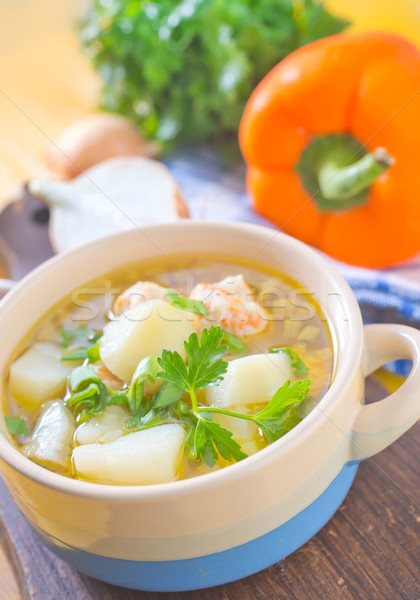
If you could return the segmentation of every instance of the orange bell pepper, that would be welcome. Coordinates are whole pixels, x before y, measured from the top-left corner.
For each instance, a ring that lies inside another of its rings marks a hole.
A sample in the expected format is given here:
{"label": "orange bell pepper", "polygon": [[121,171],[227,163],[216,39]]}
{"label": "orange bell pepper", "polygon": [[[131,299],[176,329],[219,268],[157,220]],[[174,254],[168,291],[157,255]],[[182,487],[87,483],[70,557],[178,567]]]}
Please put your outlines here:
{"label": "orange bell pepper", "polygon": [[342,261],[369,267],[384,267],[406,259],[420,250],[420,53],[414,45],[395,35],[382,33],[340,34],[316,41],[295,51],[277,65],[256,88],[245,109],[240,126],[239,138],[242,152],[247,163],[247,184],[255,209],[286,231]]}

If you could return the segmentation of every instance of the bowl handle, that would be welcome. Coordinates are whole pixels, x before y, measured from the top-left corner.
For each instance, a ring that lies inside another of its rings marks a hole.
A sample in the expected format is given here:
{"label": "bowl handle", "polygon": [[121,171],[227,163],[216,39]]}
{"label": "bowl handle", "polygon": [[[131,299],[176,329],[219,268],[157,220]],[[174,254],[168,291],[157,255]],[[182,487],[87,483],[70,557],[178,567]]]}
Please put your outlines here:
{"label": "bowl handle", "polygon": [[353,425],[351,451],[351,460],[362,460],[377,453],[385,448],[397,439],[415,423],[420,416],[420,331],[411,327],[400,325],[376,324],[365,326],[365,342],[364,375],[367,376],[385,363],[398,359],[411,359],[413,363],[412,369],[408,377],[398,390],[382,400],[367,405],[361,404],[359,408]]}

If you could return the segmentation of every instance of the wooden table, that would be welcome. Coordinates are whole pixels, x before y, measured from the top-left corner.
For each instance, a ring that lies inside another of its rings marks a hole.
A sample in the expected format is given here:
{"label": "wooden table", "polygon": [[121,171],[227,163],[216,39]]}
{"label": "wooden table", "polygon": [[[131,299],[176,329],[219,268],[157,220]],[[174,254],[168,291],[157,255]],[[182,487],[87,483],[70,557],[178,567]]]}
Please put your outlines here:
{"label": "wooden table", "polygon": [[[420,547],[418,542],[420,525],[419,486],[420,427],[418,423],[399,440],[386,450],[361,465],[351,490],[340,509],[323,529],[298,551],[263,572],[234,583],[195,592],[164,594],[131,591],[101,583],[79,573],[56,558],[40,544],[9,497],[4,485],[0,482],[0,535],[13,568],[22,598],[33,600],[163,600],[255,600],[259,599],[294,600],[420,600]],[[385,396],[384,389],[371,377],[367,389],[369,400]],[[3,584],[0,588],[0,600],[11,599],[5,590]]]}

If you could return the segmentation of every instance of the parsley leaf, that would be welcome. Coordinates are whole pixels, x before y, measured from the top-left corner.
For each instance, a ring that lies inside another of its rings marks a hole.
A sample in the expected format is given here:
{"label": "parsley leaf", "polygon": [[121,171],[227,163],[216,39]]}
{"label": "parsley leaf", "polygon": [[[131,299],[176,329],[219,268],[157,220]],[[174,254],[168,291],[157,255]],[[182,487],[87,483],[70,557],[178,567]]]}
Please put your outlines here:
{"label": "parsley leaf", "polygon": [[99,346],[99,342],[89,348],[86,349],[86,356],[90,364],[91,363],[95,363],[99,361],[100,359]]}
{"label": "parsley leaf", "polygon": [[241,354],[247,351],[247,347],[241,340],[234,336],[230,333],[224,330],[223,335],[223,340],[227,347],[227,352],[235,354]]}
{"label": "parsley leaf", "polygon": [[161,408],[169,406],[181,400],[184,395],[184,390],[179,387],[175,384],[170,382],[166,382],[168,383],[162,385],[161,389],[159,391],[153,399],[153,408]]}
{"label": "parsley leaf", "polygon": [[74,329],[68,329],[70,330],[61,329],[60,334],[61,340],[60,345],[66,348],[72,343],[80,341],[85,341],[85,345],[74,349],[69,352],[62,357],[62,362],[66,362],[85,361],[86,359],[91,363],[95,363],[100,359],[99,350],[99,345],[98,341],[104,333],[101,331],[96,332],[88,327],[84,326]]}
{"label": "parsley leaf", "polygon": [[108,397],[108,391],[105,385],[91,367],[85,366],[81,366],[74,369],[69,377],[69,383],[71,391],[70,397],[65,400],[65,404],[73,409],[78,424],[87,421],[95,415],[102,413],[107,405]]}
{"label": "parsley leaf", "polygon": [[128,405],[130,410],[134,416],[141,414],[145,414],[146,410],[146,405],[144,393],[144,385],[147,380],[154,384],[159,366],[156,358],[151,356],[150,356],[143,359],[138,365],[133,375],[128,393]]}
{"label": "parsley leaf", "polygon": [[209,312],[205,304],[201,301],[188,298],[181,295],[174,289],[168,289],[165,294],[167,301],[173,306],[193,313],[202,316],[208,316]]}
{"label": "parsley leaf", "polygon": [[60,344],[63,347],[68,347],[72,343],[78,341],[85,340],[90,342],[94,344],[99,340],[102,335],[102,331],[93,331],[90,327],[86,326],[82,326],[77,328],[71,329],[60,329],[59,334],[61,339]]}
{"label": "parsley leaf", "polygon": [[[174,384],[169,382],[163,384],[159,391],[152,395],[151,399],[143,398],[141,406],[143,410],[138,412],[130,419],[126,420],[126,427],[131,428],[142,429],[166,423],[171,420],[179,420],[181,413],[180,408],[174,406],[184,396],[184,391]],[[188,404],[185,410],[189,410]]]}
{"label": "parsley leaf", "polygon": [[287,417],[289,417],[289,409],[303,402],[306,398],[311,384],[311,380],[303,380],[297,381],[291,386],[289,379],[274,395],[268,404],[260,411],[254,415],[249,415],[252,421],[256,423],[261,429],[269,442],[269,444],[280,438],[293,427],[295,423],[286,427],[285,424]]}
{"label": "parsley leaf", "polygon": [[289,347],[278,347],[274,348],[271,348],[269,352],[272,353],[283,353],[287,355],[290,359],[291,365],[294,372],[296,376],[302,376],[307,375],[309,370],[307,366],[303,361],[297,352],[293,350]]}
{"label": "parsley leaf", "polygon": [[210,467],[214,466],[218,458],[218,454],[213,444],[209,441],[207,437],[204,423],[206,419],[200,419],[195,422],[191,428],[185,443],[185,451],[189,459],[194,462],[197,462],[201,460]]}
{"label": "parsley leaf", "polygon": [[157,373],[157,377],[172,383],[191,394],[194,410],[197,405],[194,392],[202,388],[217,384],[223,379],[223,375],[227,369],[227,362],[219,358],[226,353],[227,347],[221,344],[223,337],[223,330],[218,326],[212,326],[208,329],[203,329],[199,339],[195,332],[191,334],[188,340],[184,342],[187,358],[187,365],[179,353],[175,351],[163,350],[162,357],[157,359],[160,366],[163,370]]}
{"label": "parsley leaf", "polygon": [[85,348],[76,348],[75,350],[71,351],[62,357],[62,362],[66,362],[83,361],[87,359],[87,349]]}
{"label": "parsley leaf", "polygon": [[218,423],[207,418],[200,417],[198,421],[192,436],[192,446],[193,452],[196,461],[201,459],[208,465],[213,467],[219,455],[226,460],[233,462],[242,460],[248,456],[241,450],[240,445],[232,438],[233,434]]}
{"label": "parsley leaf", "polygon": [[4,420],[5,418],[5,423],[8,430],[12,435],[24,435],[28,436],[29,434],[28,428],[25,419],[5,415]]}

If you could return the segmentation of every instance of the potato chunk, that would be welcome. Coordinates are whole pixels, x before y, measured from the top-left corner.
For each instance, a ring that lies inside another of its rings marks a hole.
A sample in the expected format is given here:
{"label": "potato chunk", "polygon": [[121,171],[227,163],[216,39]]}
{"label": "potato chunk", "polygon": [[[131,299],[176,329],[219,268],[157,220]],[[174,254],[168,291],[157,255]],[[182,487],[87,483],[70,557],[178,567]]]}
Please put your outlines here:
{"label": "potato chunk", "polygon": [[293,374],[289,357],[283,353],[278,354],[259,354],[248,356],[230,361],[222,382],[218,386],[209,387],[206,391],[206,401],[208,405],[220,408],[235,406],[244,406],[252,404],[267,403],[281,386],[288,380],[293,380]]}
{"label": "potato chunk", "polygon": [[70,459],[72,447],[72,442],[75,429],[74,419],[70,411],[66,408],[61,400],[51,401],[46,403],[37,421],[30,440],[23,445],[23,453],[29,458],[40,464],[53,468],[67,469],[70,464]]}
{"label": "potato chunk", "polygon": [[12,364],[10,369],[9,388],[12,394],[18,398],[22,403],[31,407],[35,407],[46,401],[62,395],[65,391],[66,379],[72,369],[61,363],[62,352],[60,347],[56,344],[48,342],[39,342],[27,350]]}
{"label": "potato chunk", "polygon": [[117,406],[108,406],[102,414],[95,416],[89,421],[83,423],[77,427],[75,435],[76,442],[82,445],[89,444],[93,444],[97,442],[110,442],[123,436],[128,431],[125,427],[125,421],[129,415],[123,407]]}
{"label": "potato chunk", "polygon": [[181,425],[175,423],[162,425],[148,429],[131,433],[114,441],[103,444],[91,444],[76,447],[73,452],[73,459],[76,472],[82,477],[102,483],[126,485],[141,485],[168,482],[177,479],[177,472],[181,457],[181,453],[186,436],[186,432]]}
{"label": "potato chunk", "polygon": [[100,355],[103,362],[109,370],[122,380],[129,382],[139,362],[147,356],[160,356],[163,349],[176,350],[185,358],[184,342],[194,330],[195,316],[191,313],[177,308],[162,300],[157,299],[144,302],[137,305],[120,315],[118,319],[107,324],[100,342]]}

